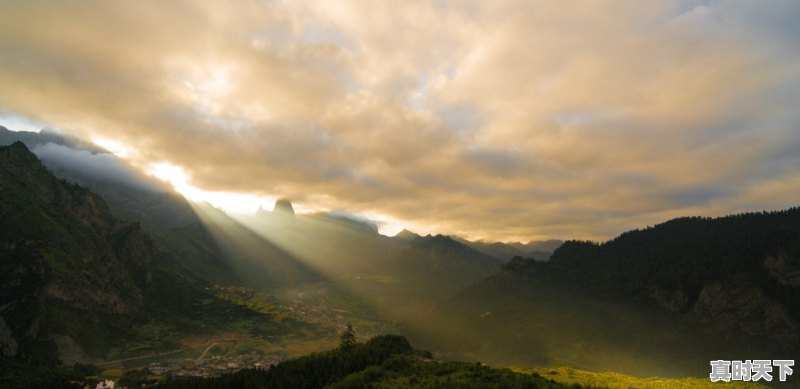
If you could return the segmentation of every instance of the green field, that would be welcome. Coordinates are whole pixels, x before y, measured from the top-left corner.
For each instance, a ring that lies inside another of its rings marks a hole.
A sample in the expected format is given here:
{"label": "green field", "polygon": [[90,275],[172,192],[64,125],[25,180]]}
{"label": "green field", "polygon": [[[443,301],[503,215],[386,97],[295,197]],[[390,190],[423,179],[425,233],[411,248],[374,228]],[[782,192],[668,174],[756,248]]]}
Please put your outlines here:
{"label": "green field", "polygon": [[765,386],[749,382],[712,382],[706,378],[672,378],[650,377],[644,378],[612,372],[594,372],[565,367],[557,368],[513,368],[512,371],[529,374],[537,374],[547,379],[566,384],[578,384],[584,386],[594,386],[612,389],[627,389],[631,388],[642,389],[678,389],[683,388],[710,389],[727,388],[760,389],[766,388]]}

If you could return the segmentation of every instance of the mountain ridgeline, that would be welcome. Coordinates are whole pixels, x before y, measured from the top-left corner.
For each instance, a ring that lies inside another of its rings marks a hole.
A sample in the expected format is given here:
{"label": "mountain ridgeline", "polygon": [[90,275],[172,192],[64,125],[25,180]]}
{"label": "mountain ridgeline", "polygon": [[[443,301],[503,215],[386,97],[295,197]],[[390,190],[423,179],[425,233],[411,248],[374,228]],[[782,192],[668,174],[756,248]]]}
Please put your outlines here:
{"label": "mountain ridgeline", "polygon": [[22,142],[35,154],[44,166],[56,177],[70,183],[79,185],[101,196],[116,219],[137,221],[143,231],[153,239],[157,249],[173,253],[188,272],[203,279],[225,284],[243,282],[233,272],[222,247],[216,242],[211,232],[201,221],[188,201],[163,183],[142,174],[119,158],[90,143],[46,129],[38,133],[10,131],[0,125],[0,145],[9,145],[15,142]]}
{"label": "mountain ridgeline", "polygon": [[421,237],[411,241],[404,251],[387,264],[385,271],[390,272],[412,283],[411,287],[416,288],[428,289],[435,286],[432,296],[446,298],[492,274],[499,272],[501,263],[487,254],[480,252],[449,237],[441,235]]}
{"label": "mountain ridgeline", "polygon": [[[226,285],[235,284],[276,292],[310,283],[351,276],[381,277],[389,267],[402,274],[397,280],[412,281],[423,273],[417,271],[407,272],[402,264],[392,264],[398,256],[410,258],[405,251],[411,241],[380,236],[375,225],[344,214],[331,213],[296,215],[289,199],[280,199],[271,212],[262,210],[253,216],[234,219],[220,210],[205,204],[192,204],[165,184],[142,175],[115,156],[91,144],[48,130],[39,133],[13,132],[0,126],[0,145],[20,141],[26,144],[56,177],[82,186],[102,196],[117,219],[138,221],[142,230],[150,236],[158,250],[170,253],[191,275],[211,283]],[[455,276],[455,281],[445,280],[444,294],[452,294],[459,288],[497,271],[499,267],[497,262],[450,273]],[[506,261],[514,255],[501,255],[482,250],[479,244],[463,241],[464,245]],[[526,253],[528,247],[520,244],[520,248],[506,247],[515,255]],[[471,251],[467,257],[487,262],[488,256]],[[448,255],[448,250],[440,250],[433,256],[423,251],[429,261],[437,261],[436,254]],[[446,275],[445,267],[437,265],[439,275]],[[96,165],[109,165],[106,170]],[[451,261],[447,266],[460,265]]]}
{"label": "mountain ridgeline", "polygon": [[[0,342],[4,356],[23,356],[36,358],[59,354],[68,360],[82,356],[69,354],[83,352],[76,342],[89,346],[87,352],[98,351],[103,340],[96,335],[104,333],[104,323],[113,322],[114,318],[136,314],[144,309],[146,295],[156,291],[153,270],[160,260],[151,243],[135,223],[119,222],[112,217],[108,208],[100,197],[82,188],[58,180],[49,173],[21,142],[0,149],[0,217],[3,221],[0,231],[0,249],[1,263],[0,280],[3,305],[0,322]],[[79,315],[87,315],[97,327],[73,329],[71,322]]]}
{"label": "mountain ridgeline", "polygon": [[679,218],[647,229],[630,231],[606,243],[568,242],[555,252],[549,265],[553,272],[593,290],[607,292],[638,301],[643,301],[669,311],[690,315],[699,321],[722,329],[739,331],[774,350],[788,352],[800,352],[800,217],[800,207],[783,211],[741,214],[719,218]]}
{"label": "mountain ridgeline", "polygon": [[[421,236],[406,230],[391,238],[378,233],[376,225],[347,213],[296,214],[290,201],[282,198],[272,211],[259,210],[255,215],[233,217],[207,204],[193,204],[162,184],[140,176],[122,161],[90,145],[49,132],[17,134],[0,128],[0,144],[23,140],[0,148],[0,354],[15,365],[97,362],[171,353],[186,349],[186,338],[202,338],[191,345],[202,352],[221,337],[235,336],[247,352],[287,350],[291,339],[316,342],[304,352],[329,345],[343,319],[354,318],[373,335],[395,327],[415,343],[440,357],[504,365],[569,366],[642,375],[707,376],[708,360],[793,358],[800,353],[800,209],[735,215],[719,218],[681,218],[641,230],[627,232],[607,242],[552,241],[521,243],[474,242],[443,235]],[[340,349],[288,363],[270,372],[252,371],[217,381],[197,381],[193,387],[250,380],[257,382],[306,382],[301,370],[325,366],[311,387],[418,386],[481,381],[489,377],[518,385],[551,385],[538,379],[470,364],[432,362],[410,349],[405,339],[384,338],[356,349],[391,348],[390,354],[352,364],[353,355]],[[99,160],[114,166],[114,173],[92,170]]]}
{"label": "mountain ridgeline", "polygon": [[737,359],[796,357],[800,349],[800,208],[782,211],[743,214],[717,218],[680,218],[642,230],[631,231],[604,243],[568,241],[555,251],[548,262],[518,256],[503,266],[503,271],[460,293],[442,305],[424,328],[448,328],[412,337],[414,341],[441,352],[450,352],[454,356],[473,356],[499,364],[570,365],[585,368],[671,376],[704,374],[709,360],[722,358]]}
{"label": "mountain ridgeline", "polygon": [[[324,283],[335,298],[362,299],[378,302],[438,301],[499,270],[498,261],[445,237],[425,237],[413,242],[398,242],[357,221],[324,215],[293,215],[288,202],[275,211],[236,221],[217,209],[202,205],[192,211],[197,222],[170,227],[158,223],[158,207],[142,206],[159,193],[151,192],[134,205],[123,200],[137,197],[125,193],[125,188],[107,183],[98,187],[122,209],[118,214],[140,213],[152,224],[147,235],[137,221],[120,221],[103,198],[75,184],[56,178],[22,142],[0,148],[1,197],[0,257],[3,306],[0,310],[0,342],[4,356],[38,360],[59,360],[65,363],[102,360],[113,356],[111,349],[125,349],[124,343],[140,338],[150,351],[174,349],[184,335],[225,328],[225,317],[220,313],[238,310],[234,317],[259,315],[244,308],[228,306],[205,291],[212,283],[229,280],[227,284],[251,286],[279,292],[285,287]],[[137,334],[135,323],[164,323],[166,330],[153,334]],[[181,214],[185,200],[159,203]],[[349,288],[363,292],[360,283],[365,280],[374,295],[342,292]],[[201,327],[190,328],[198,317],[206,317]]]}
{"label": "mountain ridgeline", "polygon": [[208,283],[193,275],[171,253],[159,251],[136,222],[116,220],[101,197],[81,187],[55,178],[23,144],[19,142],[0,148],[0,285],[0,349],[3,358],[13,358],[39,364],[87,362],[114,358],[135,353],[155,353],[176,349],[183,337],[220,331],[239,324],[240,319],[249,327],[279,336],[286,333],[291,320],[274,326],[267,316],[217,298],[207,291]]}

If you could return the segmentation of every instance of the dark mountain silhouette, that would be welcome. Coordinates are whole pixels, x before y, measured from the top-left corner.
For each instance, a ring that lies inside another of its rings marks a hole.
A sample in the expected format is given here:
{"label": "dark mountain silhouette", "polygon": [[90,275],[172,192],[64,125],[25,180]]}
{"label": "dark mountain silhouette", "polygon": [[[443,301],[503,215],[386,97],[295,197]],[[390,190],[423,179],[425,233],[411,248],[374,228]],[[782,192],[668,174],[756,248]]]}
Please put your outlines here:
{"label": "dark mountain silhouette", "polygon": [[[187,200],[163,183],[143,175],[120,159],[95,146],[71,137],[45,130],[39,133],[25,132],[12,132],[0,126],[0,145],[21,141],[30,149],[39,156],[45,166],[58,178],[83,186],[102,196],[114,216],[120,219],[129,219],[138,221],[144,231],[150,235],[159,249],[175,253],[176,257],[189,272],[207,281],[225,284],[242,282],[237,275],[231,270],[222,250]],[[103,170],[95,165],[110,165],[114,167],[112,171]],[[54,146],[59,147],[57,154],[50,151]],[[118,179],[122,175],[126,179]]]}
{"label": "dark mountain silhouette", "polygon": [[[0,349],[2,357],[34,363],[68,363],[104,360],[112,348],[123,353],[132,343],[134,348],[146,347],[151,352],[176,349],[180,337],[218,331],[240,319],[257,327],[261,322],[278,333],[287,329],[272,324],[267,318],[247,308],[223,301],[206,291],[208,284],[185,269],[172,253],[159,251],[137,222],[116,220],[102,198],[82,187],[55,178],[22,142],[0,147]],[[154,333],[147,332],[147,328],[162,328]]]}
{"label": "dark mountain silhouette", "polygon": [[274,205],[272,213],[281,214],[292,216],[296,215],[291,202],[289,199],[282,198],[277,200]]}
{"label": "dark mountain silhouette", "polygon": [[386,271],[413,284],[415,289],[430,290],[433,297],[440,298],[446,298],[486,277],[499,271],[500,267],[498,262],[493,258],[456,241],[449,237],[441,235],[420,237],[411,242],[409,246],[387,264]]}
{"label": "dark mountain silhouette", "polygon": [[552,240],[548,240],[530,241],[526,243],[517,242],[508,244],[524,252],[535,252],[533,251],[551,252],[551,253],[558,249],[564,242],[561,240],[550,239]]}
{"label": "dark mountain silhouette", "polygon": [[394,236],[395,239],[398,240],[406,242],[410,242],[416,239],[421,238],[421,236],[407,229],[403,229]]}
{"label": "dark mountain silhouette", "polygon": [[[129,180],[109,180],[107,175],[100,175],[88,168],[89,164],[76,164],[67,158],[51,158],[43,161],[47,167],[60,178],[84,186],[104,197],[115,217],[140,221],[143,230],[151,236],[159,249],[172,253],[189,272],[205,281],[221,284],[241,284],[252,287],[276,290],[309,282],[318,282],[324,279],[318,272],[334,278],[350,274],[374,275],[387,273],[384,267],[386,262],[398,256],[405,246],[402,242],[379,235],[375,224],[342,212],[296,215],[291,200],[284,198],[277,200],[272,211],[259,210],[255,217],[244,217],[237,221],[208,205],[193,205],[162,183],[143,177],[112,155],[104,153],[127,171],[126,175],[136,177]],[[21,140],[33,148],[55,144],[75,150],[88,150],[92,153],[104,154],[103,150],[79,140],[52,132],[34,133],[16,132],[0,129],[0,143]],[[451,285],[462,285],[463,281],[456,281]],[[446,287],[451,294],[453,287]]]}
{"label": "dark mountain silhouette", "polygon": [[[426,236],[410,241],[379,235],[377,230],[360,221],[328,214],[298,215],[290,220],[274,216],[272,212],[263,212],[253,218],[242,218],[245,225],[265,240],[271,242],[297,258],[305,265],[319,272],[331,284],[351,289],[378,306],[392,311],[397,307],[414,307],[426,312],[437,302],[478,281],[500,270],[499,261],[445,236]],[[402,315],[389,314],[396,320],[402,319]]]}
{"label": "dark mountain silhouette", "polygon": [[[227,317],[246,317],[249,324],[269,321],[244,308],[233,308],[203,290],[212,283],[249,286],[280,295],[321,295],[316,303],[341,302],[354,306],[363,301],[364,313],[397,322],[415,342],[446,357],[464,358],[508,365],[564,365],[656,375],[705,375],[709,359],[793,358],[800,350],[800,209],[735,215],[721,218],[679,218],[647,229],[630,231],[605,243],[548,241],[523,243],[473,242],[441,235],[423,236],[405,230],[393,237],[381,236],[373,223],[345,213],[296,214],[289,199],[279,199],[272,211],[259,211],[255,216],[233,218],[206,204],[193,204],[162,185],[128,175],[119,180],[67,157],[111,161],[111,155],[52,132],[18,134],[0,128],[0,142],[21,138],[42,155],[42,162],[20,142],[0,149],[0,353],[15,360],[72,362],[104,359],[109,350],[139,337],[133,330],[143,323],[163,323],[175,335],[223,327]],[[175,348],[167,336],[145,340],[156,350]]]}
{"label": "dark mountain silhouette", "polygon": [[[57,177],[85,187],[101,195],[116,218],[138,220],[142,228],[153,240],[158,249],[171,253],[187,272],[207,282],[221,284],[237,284],[260,288],[276,289],[320,278],[284,250],[247,229],[224,213],[206,205],[193,205],[165,184],[141,174],[118,158],[95,146],[49,130],[39,133],[13,132],[0,127],[0,144],[21,140],[40,155],[45,166]],[[275,211],[266,213],[281,216],[294,216],[290,201],[281,198],[276,204]],[[116,169],[109,173],[95,167],[97,163],[113,165]],[[52,152],[53,145],[63,148]],[[127,179],[115,179],[122,174]]]}
{"label": "dark mountain silhouette", "polygon": [[82,360],[91,355],[101,355],[108,346],[108,335],[124,321],[145,311],[148,298],[157,303],[163,286],[175,287],[191,285],[191,281],[169,272],[170,262],[157,252],[152,243],[135,222],[121,222],[114,218],[102,198],[78,186],[55,179],[23,143],[17,142],[10,146],[0,147],[0,255],[0,280],[3,305],[0,311],[3,356],[42,359],[58,357],[64,361]]}
{"label": "dark mountain silhouette", "polygon": [[505,262],[516,256],[529,257],[539,260],[548,260],[554,251],[564,243],[559,240],[533,241],[524,244],[519,242],[509,243],[485,241],[486,240],[471,241],[461,238],[456,238],[455,239],[483,253],[487,254]]}
{"label": "dark mountain silhouette", "polygon": [[366,296],[383,315],[391,320],[403,322],[413,322],[422,315],[427,315],[441,303],[461,290],[474,284],[485,278],[499,272],[500,262],[494,258],[479,252],[448,237],[440,235],[434,236],[419,237],[411,242],[402,241],[391,256],[381,258],[365,267],[362,273],[342,279],[342,283],[362,296]]}
{"label": "dark mountain silhouette", "polygon": [[470,355],[495,363],[519,365],[565,364],[592,369],[672,376],[704,374],[709,360],[725,355],[733,356],[760,355],[764,358],[792,357],[798,353],[800,290],[800,209],[795,208],[784,211],[743,214],[719,218],[679,218],[647,229],[631,231],[603,244],[574,241],[564,243],[547,262],[517,256],[503,267],[503,271],[462,292],[441,306],[434,319],[421,327],[446,329],[430,335],[421,334],[415,341],[435,350],[454,352],[458,356]]}
{"label": "dark mountain silhouette", "polygon": [[550,272],[592,289],[645,302],[669,311],[682,313],[723,330],[739,331],[775,350],[800,351],[800,221],[800,207],[783,211],[741,214],[719,218],[679,218],[647,229],[630,231],[604,244],[570,241],[553,254]]}

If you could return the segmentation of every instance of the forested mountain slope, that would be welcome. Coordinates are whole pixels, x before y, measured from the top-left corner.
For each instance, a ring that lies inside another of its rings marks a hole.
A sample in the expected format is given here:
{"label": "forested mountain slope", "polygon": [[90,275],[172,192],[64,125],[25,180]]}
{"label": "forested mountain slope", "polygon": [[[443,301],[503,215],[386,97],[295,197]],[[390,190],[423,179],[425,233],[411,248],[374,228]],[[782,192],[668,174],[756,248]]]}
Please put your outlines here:
{"label": "forested mountain slope", "polygon": [[460,293],[441,307],[430,321],[415,327],[422,329],[411,337],[416,342],[443,353],[512,365],[569,365],[591,369],[620,371],[642,375],[703,375],[710,359],[794,358],[799,353],[800,321],[800,209],[795,208],[784,211],[742,214],[719,218],[680,218],[647,229],[631,231],[605,243],[569,241],[559,248],[547,262],[517,257],[504,266],[503,271]]}

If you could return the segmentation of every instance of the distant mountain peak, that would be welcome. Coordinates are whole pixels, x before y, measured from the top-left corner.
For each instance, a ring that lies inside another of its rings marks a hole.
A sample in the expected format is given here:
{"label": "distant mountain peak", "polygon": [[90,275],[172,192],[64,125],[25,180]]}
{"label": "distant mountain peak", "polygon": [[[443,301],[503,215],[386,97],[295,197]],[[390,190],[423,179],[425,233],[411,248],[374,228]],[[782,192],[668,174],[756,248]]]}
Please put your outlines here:
{"label": "distant mountain peak", "polygon": [[28,184],[35,183],[39,185],[33,185],[41,189],[42,184],[38,181],[48,182],[54,180],[39,159],[28,148],[24,143],[17,141],[7,146],[0,146],[0,167],[18,179]]}
{"label": "distant mountain peak", "polygon": [[414,232],[407,229],[403,229],[403,230],[399,232],[394,236],[395,238],[403,240],[408,241],[414,240],[421,237],[420,235]]}
{"label": "distant mountain peak", "polygon": [[2,148],[13,157],[24,158],[30,161],[38,161],[38,159],[28,148],[22,141],[16,141],[11,144]]}
{"label": "distant mountain peak", "polygon": [[277,199],[273,208],[273,213],[293,216],[296,215],[290,200],[286,198]]}
{"label": "distant mountain peak", "polygon": [[418,241],[414,242],[418,247],[431,248],[435,247],[441,249],[458,250],[462,250],[467,249],[471,251],[472,249],[468,246],[459,242],[451,237],[446,235],[439,234],[435,235],[429,235],[423,238]]}

